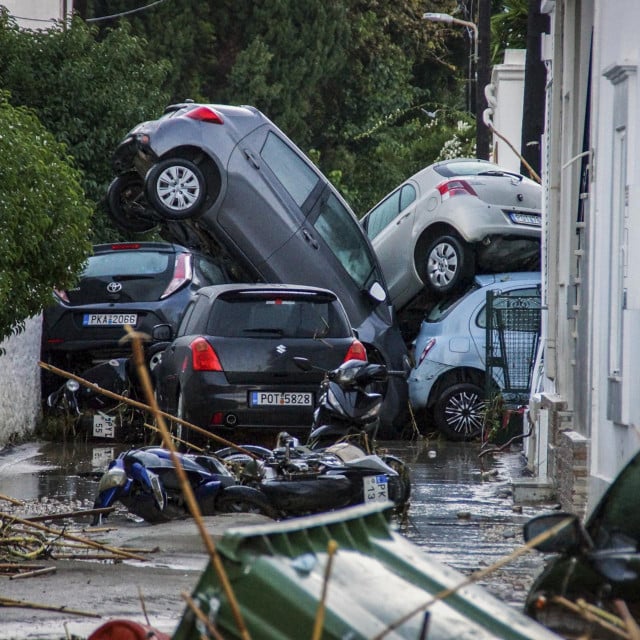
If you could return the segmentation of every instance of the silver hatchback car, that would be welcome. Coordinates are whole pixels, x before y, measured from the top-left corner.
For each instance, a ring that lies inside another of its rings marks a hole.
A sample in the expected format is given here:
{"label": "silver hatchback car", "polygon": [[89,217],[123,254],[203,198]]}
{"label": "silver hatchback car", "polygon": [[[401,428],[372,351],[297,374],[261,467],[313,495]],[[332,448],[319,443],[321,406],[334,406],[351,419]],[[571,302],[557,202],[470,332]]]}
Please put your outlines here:
{"label": "silver hatchback car", "polygon": [[[499,304],[509,306],[511,297],[521,307],[538,309],[540,302],[540,273],[515,272],[498,275],[478,275],[467,289],[438,303],[425,317],[414,343],[416,363],[409,377],[409,395],[411,404],[416,413],[426,409],[426,421],[421,430],[425,431],[434,426],[450,440],[469,440],[479,435],[483,427],[486,391],[487,369],[486,349],[487,345],[487,292],[491,290],[504,296]],[[511,384],[526,385],[532,363],[527,360],[532,355],[526,347],[537,341],[537,333],[528,340],[504,341],[507,345],[516,347],[507,355],[510,361],[517,364]],[[493,386],[498,389],[504,389],[504,377],[499,368],[491,368]]]}
{"label": "silver hatchback car", "polygon": [[476,272],[499,272],[538,269],[540,264],[541,186],[532,180],[484,160],[463,158],[435,163],[412,176],[387,196],[363,217],[362,222],[383,270],[394,306],[400,310],[425,288],[438,297],[448,295],[470,280]]}

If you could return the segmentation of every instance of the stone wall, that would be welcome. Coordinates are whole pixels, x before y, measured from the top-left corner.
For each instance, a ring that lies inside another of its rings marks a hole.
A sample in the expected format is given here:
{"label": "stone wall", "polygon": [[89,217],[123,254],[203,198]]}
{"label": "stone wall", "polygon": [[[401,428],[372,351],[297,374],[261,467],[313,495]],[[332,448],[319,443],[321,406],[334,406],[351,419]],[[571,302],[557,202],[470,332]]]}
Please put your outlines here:
{"label": "stone wall", "polygon": [[543,404],[549,412],[549,442],[548,449],[549,467],[548,471],[550,479],[554,485],[556,497],[562,509],[584,517],[587,506],[587,496],[588,460],[590,440],[573,429],[573,412],[566,410],[566,405],[563,401],[559,401],[557,396],[547,396],[543,395]]}
{"label": "stone wall", "polygon": [[40,386],[40,368],[37,364],[40,357],[41,320],[40,317],[27,320],[25,331],[7,339],[1,345],[5,352],[0,358],[0,448],[11,440],[28,438],[34,431],[41,417]]}

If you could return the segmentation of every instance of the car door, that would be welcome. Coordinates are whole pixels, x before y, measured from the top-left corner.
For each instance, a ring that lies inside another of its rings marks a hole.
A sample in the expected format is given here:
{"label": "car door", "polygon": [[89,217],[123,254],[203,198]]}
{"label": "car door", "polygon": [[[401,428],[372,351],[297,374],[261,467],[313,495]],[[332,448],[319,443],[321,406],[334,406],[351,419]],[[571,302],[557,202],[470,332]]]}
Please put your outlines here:
{"label": "car door", "polygon": [[413,244],[412,233],[416,210],[417,186],[411,182],[407,182],[391,194],[368,213],[362,224],[371,242],[381,266],[392,300],[397,299],[408,286],[411,281],[411,275],[409,267],[413,260],[407,260],[407,251],[412,251]]}

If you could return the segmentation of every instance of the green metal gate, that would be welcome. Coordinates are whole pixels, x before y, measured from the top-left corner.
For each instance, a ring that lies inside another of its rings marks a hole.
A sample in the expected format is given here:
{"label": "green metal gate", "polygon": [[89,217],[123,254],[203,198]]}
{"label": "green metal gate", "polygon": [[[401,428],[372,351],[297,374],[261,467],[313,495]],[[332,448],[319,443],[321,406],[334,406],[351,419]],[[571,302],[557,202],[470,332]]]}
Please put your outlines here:
{"label": "green metal gate", "polygon": [[541,309],[539,293],[535,295],[510,295],[501,292],[487,291],[486,351],[486,381],[487,399],[496,394],[496,382],[505,403],[509,405],[520,405],[528,403],[532,374],[540,335]]}

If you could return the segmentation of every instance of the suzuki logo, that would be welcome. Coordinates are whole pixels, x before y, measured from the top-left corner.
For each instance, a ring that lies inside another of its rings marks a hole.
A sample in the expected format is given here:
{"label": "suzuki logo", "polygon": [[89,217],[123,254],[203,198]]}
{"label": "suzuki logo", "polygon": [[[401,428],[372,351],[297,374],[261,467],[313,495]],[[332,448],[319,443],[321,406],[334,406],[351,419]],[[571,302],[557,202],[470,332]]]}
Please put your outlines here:
{"label": "suzuki logo", "polygon": [[121,291],[122,289],[122,284],[118,282],[112,281],[107,286],[107,291],[110,293],[117,293]]}
{"label": "suzuki logo", "polygon": [[284,354],[287,350],[287,348],[285,345],[281,344],[276,347],[276,351],[280,354]]}

